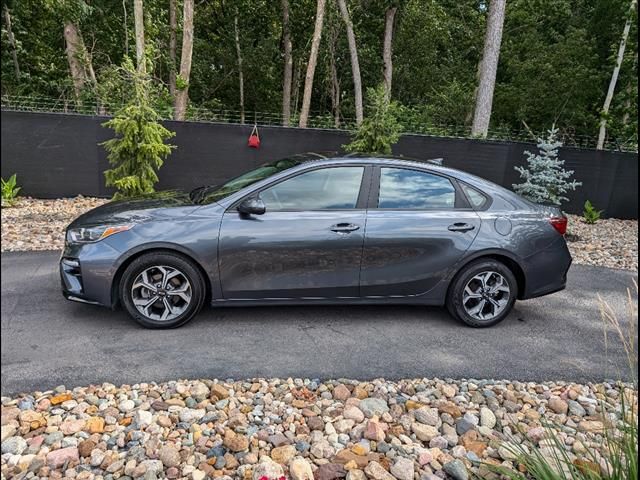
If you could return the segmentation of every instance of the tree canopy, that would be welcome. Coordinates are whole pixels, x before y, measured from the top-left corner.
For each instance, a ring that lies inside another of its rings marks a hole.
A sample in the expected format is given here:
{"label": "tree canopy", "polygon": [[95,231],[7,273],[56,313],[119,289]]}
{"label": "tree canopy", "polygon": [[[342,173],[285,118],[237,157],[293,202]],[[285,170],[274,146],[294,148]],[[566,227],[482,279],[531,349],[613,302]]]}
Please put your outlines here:
{"label": "tree canopy", "polygon": [[[544,132],[554,123],[565,144],[583,144],[586,138],[594,145],[622,31],[629,14],[629,0],[507,0],[490,127],[491,132]],[[470,132],[490,0],[346,0],[355,35],[363,91],[383,82],[383,42],[386,10],[394,7],[392,100],[399,103],[399,120],[405,131],[432,133]],[[90,105],[101,104],[110,114],[129,100],[133,90],[120,82],[114,72],[126,57],[136,59],[134,0],[3,0],[1,94],[6,98],[23,98]],[[188,87],[187,119],[203,118],[204,112],[222,112],[236,122],[241,117],[238,74],[240,50],[246,120],[253,123],[254,118],[281,120],[284,63],[283,20],[282,2],[269,0],[195,0],[192,62]],[[354,81],[346,29],[336,0],[327,0],[322,34],[312,90],[309,126],[355,125]],[[182,34],[183,0],[144,0],[145,49],[156,107],[167,119],[172,116],[173,102],[169,93],[169,73],[179,69]],[[637,50],[637,13],[636,9],[613,101],[608,116],[608,144],[637,145]],[[289,1],[288,29],[292,45],[291,124],[296,124],[301,107],[317,6],[316,0]],[[78,99],[71,76],[63,27],[73,22],[83,42],[78,54],[92,73],[82,85],[82,99]],[[177,66],[170,54],[169,5],[177,6]]]}

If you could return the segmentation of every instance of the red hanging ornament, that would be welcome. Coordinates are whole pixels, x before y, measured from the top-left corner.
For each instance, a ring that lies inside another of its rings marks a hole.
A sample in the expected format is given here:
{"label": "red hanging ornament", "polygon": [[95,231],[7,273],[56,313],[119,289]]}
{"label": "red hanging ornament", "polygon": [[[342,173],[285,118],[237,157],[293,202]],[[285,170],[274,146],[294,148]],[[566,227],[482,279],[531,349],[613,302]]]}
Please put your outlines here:
{"label": "red hanging ornament", "polygon": [[260,140],[257,125],[254,125],[254,126],[248,140],[248,146],[252,148],[259,148],[260,144]]}

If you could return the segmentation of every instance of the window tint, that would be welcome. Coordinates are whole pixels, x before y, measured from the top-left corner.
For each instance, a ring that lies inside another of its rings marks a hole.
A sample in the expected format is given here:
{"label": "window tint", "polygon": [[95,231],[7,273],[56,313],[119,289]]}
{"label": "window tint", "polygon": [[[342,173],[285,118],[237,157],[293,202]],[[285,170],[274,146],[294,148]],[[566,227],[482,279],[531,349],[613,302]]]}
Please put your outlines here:
{"label": "window tint", "polygon": [[365,167],[335,167],[316,170],[301,174],[278,184],[265,190],[259,196],[264,202],[267,210],[311,210],[334,209],[351,209],[356,207],[362,179]]}
{"label": "window tint", "polygon": [[473,208],[481,208],[486,204],[487,198],[481,193],[475,189],[463,183],[459,182],[461,187],[468,199]]}
{"label": "window tint", "polygon": [[451,182],[446,178],[424,172],[414,170],[394,168],[381,168],[379,201],[378,208],[410,209],[453,209],[455,205],[455,190]]}

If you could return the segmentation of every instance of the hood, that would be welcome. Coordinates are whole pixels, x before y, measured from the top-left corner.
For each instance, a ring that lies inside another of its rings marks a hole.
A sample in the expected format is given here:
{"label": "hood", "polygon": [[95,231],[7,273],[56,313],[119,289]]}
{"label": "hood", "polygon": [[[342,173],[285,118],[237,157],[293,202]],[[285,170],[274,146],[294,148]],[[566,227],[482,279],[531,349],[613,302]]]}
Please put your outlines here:
{"label": "hood", "polygon": [[152,219],[169,218],[188,215],[201,206],[192,202],[187,192],[174,190],[156,192],[132,199],[113,201],[91,210],[81,215],[72,222],[69,227],[82,227],[107,224],[134,223],[141,222]]}

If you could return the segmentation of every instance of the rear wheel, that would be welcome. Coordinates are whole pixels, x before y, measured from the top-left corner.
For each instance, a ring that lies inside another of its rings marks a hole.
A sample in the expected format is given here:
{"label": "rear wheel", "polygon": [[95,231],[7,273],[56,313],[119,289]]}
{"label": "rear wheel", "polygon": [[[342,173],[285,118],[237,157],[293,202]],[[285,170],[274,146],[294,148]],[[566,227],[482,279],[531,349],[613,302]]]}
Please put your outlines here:
{"label": "rear wheel", "polygon": [[173,328],[183,325],[192,319],[201,310],[205,297],[205,283],[196,266],[189,260],[177,254],[161,252],[156,252],[143,255],[135,260],[128,266],[123,274],[120,284],[120,298],[125,309],[140,324],[148,328]]}
{"label": "rear wheel", "polygon": [[503,320],[510,312],[517,296],[517,282],[513,273],[507,266],[496,260],[485,259],[473,262],[465,267],[454,279],[451,285],[447,296],[446,305],[450,313],[456,318],[473,327],[488,327],[496,324]]}

